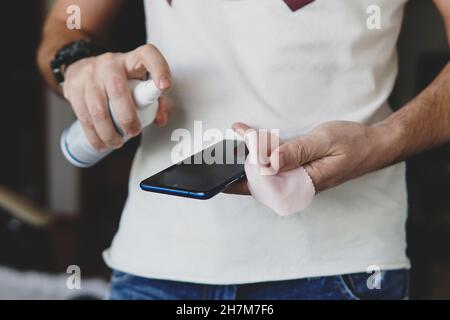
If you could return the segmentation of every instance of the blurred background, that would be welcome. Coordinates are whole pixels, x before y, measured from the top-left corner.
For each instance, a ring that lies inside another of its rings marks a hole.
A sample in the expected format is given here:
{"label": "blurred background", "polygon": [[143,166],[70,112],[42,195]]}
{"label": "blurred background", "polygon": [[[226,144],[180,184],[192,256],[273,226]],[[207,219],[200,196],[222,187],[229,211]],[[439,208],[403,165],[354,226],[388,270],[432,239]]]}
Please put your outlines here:
{"label": "blurred background", "polygon": [[[100,298],[106,293],[109,271],[102,261],[101,252],[108,246],[117,228],[127,192],[128,175],[132,158],[138,143],[137,139],[92,169],[77,170],[64,160],[59,148],[59,135],[75,119],[68,104],[45,88],[36,67],[35,56],[44,17],[52,1],[34,0],[30,1],[5,1],[0,12],[2,48],[0,61],[3,74],[1,78],[2,107],[0,111],[0,144],[2,148],[0,159],[0,299],[21,297],[34,299],[49,298],[61,299]],[[445,146],[411,159],[408,163],[408,180],[410,211],[408,225],[408,253],[412,261],[411,297],[417,299],[450,299],[450,146]],[[450,58],[444,27],[440,17],[431,0],[410,0],[407,7],[403,30],[399,42],[400,72],[391,103],[395,110],[404,105],[431,81]],[[128,51],[145,42],[144,18],[141,0],[129,0],[113,31],[114,47],[119,51]],[[84,279],[90,279],[81,291],[67,293],[66,287],[67,269],[69,265],[79,265]]]}

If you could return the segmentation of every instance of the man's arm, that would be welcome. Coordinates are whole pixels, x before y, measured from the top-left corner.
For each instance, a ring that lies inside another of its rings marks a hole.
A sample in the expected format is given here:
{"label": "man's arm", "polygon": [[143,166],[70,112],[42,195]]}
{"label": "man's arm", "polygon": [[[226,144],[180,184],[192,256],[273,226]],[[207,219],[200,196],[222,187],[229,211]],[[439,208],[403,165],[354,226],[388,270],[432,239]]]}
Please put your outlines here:
{"label": "man's arm", "polygon": [[[302,166],[307,170],[315,185],[317,191],[323,191],[365,174],[404,160],[413,155],[445,143],[450,142],[450,62],[429,86],[408,104],[381,122],[371,126],[367,126],[352,122],[338,121],[326,123],[321,125],[305,136],[288,142],[275,149],[270,156],[270,162],[275,172],[286,171]],[[445,22],[448,38],[450,44],[450,0],[434,0]],[[249,194],[246,183],[239,183],[229,188],[228,193]],[[234,129],[241,132],[248,130],[248,126],[239,123],[234,125]]]}
{"label": "man's arm", "polygon": [[[318,128],[311,136],[280,147],[273,156],[274,167],[278,170],[287,170],[300,165],[305,165],[317,187],[319,191],[339,184],[367,173],[406,159],[415,154],[446,143],[450,141],[450,64],[448,64],[434,81],[427,88],[408,104],[383,121],[370,127],[366,127],[351,123],[329,123]],[[434,0],[444,19],[448,35],[450,35],[450,0]]]}
{"label": "man's arm", "polygon": [[449,44],[450,44],[450,1],[446,0],[433,0],[440,13],[443,17],[447,32],[447,36]]}
{"label": "man's arm", "polygon": [[[106,53],[99,56],[82,59],[68,66],[64,72],[64,84],[61,88],[55,80],[50,67],[50,62],[58,50],[68,43],[85,38],[89,38],[101,44],[106,44],[110,28],[113,23],[125,0],[57,0],[49,14],[44,27],[43,38],[38,53],[38,64],[42,74],[52,89],[61,94],[69,101],[80,123],[87,138],[95,149],[100,150],[107,148],[120,148],[123,144],[123,137],[118,133],[115,125],[112,120],[108,104],[112,108],[120,127],[127,137],[133,137],[139,134],[142,129],[128,83],[128,79],[143,79],[149,72],[159,89],[163,91],[168,90],[171,85],[171,77],[169,67],[165,59],[156,47],[152,45],[144,45],[130,52],[124,53]],[[71,5],[79,6],[81,13],[81,30],[70,30],[66,27],[67,9]],[[167,123],[171,102],[166,98],[161,98],[155,122],[162,127]]]}
{"label": "man's arm", "polygon": [[393,129],[399,132],[392,144],[392,162],[404,160],[410,156],[437,146],[441,145],[450,141],[450,62],[430,86],[429,86],[413,100],[403,108],[396,112],[376,126],[383,130]]}
{"label": "man's arm", "polygon": [[[106,45],[108,38],[108,32],[125,0],[98,0],[94,1],[90,0],[56,0],[48,15],[44,25],[41,44],[39,48],[37,58],[39,68],[46,81],[54,91],[61,94],[61,88],[56,82],[50,67],[50,63],[57,51],[65,45],[74,41],[86,38],[89,38]],[[81,14],[81,30],[69,30],[66,25],[66,21],[68,17],[67,8],[72,5],[76,5],[80,8]]]}
{"label": "man's arm", "polygon": [[[397,128],[401,133],[398,143],[393,144],[398,146],[397,150],[393,150],[394,161],[401,161],[414,154],[448,142],[450,141],[450,63],[448,63],[436,79],[421,93],[413,100],[404,107],[379,124],[383,126],[387,128]],[[450,0],[434,0],[445,22],[449,44],[450,44]]]}

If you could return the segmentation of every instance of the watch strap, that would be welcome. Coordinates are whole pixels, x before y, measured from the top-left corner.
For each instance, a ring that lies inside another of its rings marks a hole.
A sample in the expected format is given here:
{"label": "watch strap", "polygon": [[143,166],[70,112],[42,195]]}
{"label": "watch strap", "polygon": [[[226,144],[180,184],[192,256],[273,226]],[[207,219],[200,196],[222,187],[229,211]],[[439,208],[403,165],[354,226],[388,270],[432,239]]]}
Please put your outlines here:
{"label": "watch strap", "polygon": [[85,58],[96,56],[106,52],[106,50],[102,47],[89,39],[83,39],[68,44],[61,48],[56,54],[54,58],[51,62],[51,68],[55,77],[56,81],[61,84],[65,80],[64,75],[64,69],[66,68],[75,62]]}

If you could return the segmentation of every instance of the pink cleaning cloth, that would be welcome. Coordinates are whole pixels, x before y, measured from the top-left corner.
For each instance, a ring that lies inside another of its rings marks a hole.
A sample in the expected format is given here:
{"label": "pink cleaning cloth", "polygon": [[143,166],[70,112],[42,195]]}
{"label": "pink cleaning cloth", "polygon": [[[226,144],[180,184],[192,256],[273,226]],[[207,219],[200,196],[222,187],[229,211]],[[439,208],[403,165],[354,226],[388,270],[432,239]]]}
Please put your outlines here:
{"label": "pink cleaning cloth", "polygon": [[254,198],[261,203],[275,211],[279,216],[287,216],[305,210],[312,202],[316,193],[312,180],[306,170],[302,167],[289,171],[276,173],[274,169],[270,167],[270,155],[281,143],[278,135],[267,130],[257,130],[251,129],[245,132],[244,137],[249,153],[245,165],[245,170],[248,181],[249,190]]}

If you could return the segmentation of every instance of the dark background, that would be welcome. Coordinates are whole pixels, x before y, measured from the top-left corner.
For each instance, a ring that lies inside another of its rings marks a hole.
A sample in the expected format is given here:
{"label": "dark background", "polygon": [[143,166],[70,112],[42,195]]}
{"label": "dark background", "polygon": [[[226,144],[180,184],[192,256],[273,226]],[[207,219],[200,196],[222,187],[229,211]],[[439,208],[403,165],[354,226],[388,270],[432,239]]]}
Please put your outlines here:
{"label": "dark background", "polygon": [[[46,272],[64,272],[69,264],[78,264],[85,274],[107,278],[109,273],[101,258],[101,251],[108,246],[117,228],[122,208],[126,198],[129,167],[138,141],[134,141],[93,169],[75,170],[66,178],[68,167],[53,161],[61,161],[55,153],[55,135],[52,126],[62,102],[48,93],[39,76],[35,63],[36,48],[39,42],[42,21],[50,1],[4,1],[0,13],[2,46],[0,63],[2,72],[0,122],[0,187],[16,193],[36,205],[36,210],[52,217],[51,221],[42,226],[28,222],[10,210],[2,209],[0,193],[0,264],[20,270],[38,270]],[[444,146],[408,160],[408,180],[410,211],[408,223],[408,253],[413,263],[411,298],[450,298],[450,146]],[[401,107],[430,82],[450,58],[442,23],[430,0],[411,0],[408,5],[402,34],[399,42],[400,64],[400,74],[391,102],[394,109]],[[141,0],[130,0],[113,32],[114,46],[117,50],[128,51],[145,42],[144,19]],[[58,189],[72,186],[71,192],[57,193]],[[62,120],[57,122],[64,127],[74,119],[66,120]],[[62,166],[61,172],[55,171],[57,166]]]}

